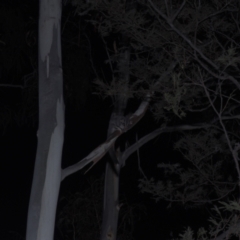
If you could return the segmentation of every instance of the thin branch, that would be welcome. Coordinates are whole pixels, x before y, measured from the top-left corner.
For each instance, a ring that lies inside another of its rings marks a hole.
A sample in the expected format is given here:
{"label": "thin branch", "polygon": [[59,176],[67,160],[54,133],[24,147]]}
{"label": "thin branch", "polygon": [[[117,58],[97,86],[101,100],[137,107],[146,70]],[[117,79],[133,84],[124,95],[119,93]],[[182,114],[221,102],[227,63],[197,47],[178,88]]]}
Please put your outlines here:
{"label": "thin branch", "polygon": [[0,84],[0,87],[4,87],[13,88],[19,88],[24,89],[25,87],[21,85],[5,84]]}
{"label": "thin branch", "polygon": [[[138,164],[139,171],[141,172],[145,179],[147,179],[147,178],[144,172],[141,167],[140,159],[139,146],[137,149]],[[136,133],[136,143],[138,143],[138,136]]]}
{"label": "thin branch", "polygon": [[91,6],[85,10],[86,11],[81,12],[80,13],[77,8],[76,11],[74,15],[75,15],[77,11],[79,12],[76,14],[80,15],[78,16],[83,16],[87,15],[89,11],[93,10],[94,6],[93,5]]}
{"label": "thin branch", "polygon": [[[209,15],[206,17],[200,20],[199,23],[201,23],[210,18],[214,17],[219,14],[226,12],[238,12],[238,10],[236,9],[223,9],[225,10],[221,10]],[[225,7],[227,6],[223,6],[223,8]]]}
{"label": "thin branch", "polygon": [[129,130],[138,123],[145,114],[145,113],[148,108],[150,100],[150,95],[148,94],[145,100],[144,99],[138,108],[135,112],[135,113],[130,116],[126,125],[121,125],[117,127],[116,128],[114,132],[109,136],[107,140],[96,148],[89,154],[84,158],[77,163],[62,170],[62,175],[61,180],[63,180],[68,176],[78,171],[84,167],[88,164],[92,162],[93,164],[89,167],[88,172],[97,162],[103,158],[103,157],[109,150],[114,144],[118,137]]}
{"label": "thin branch", "polygon": [[161,127],[157,129],[146,135],[133,144],[123,152],[122,156],[122,160],[123,164],[124,164],[131,154],[138,150],[138,148],[139,148],[145,144],[159,135],[163,133],[177,131],[189,130],[193,130],[211,127],[211,125],[210,124],[206,124],[202,123],[204,124],[194,125],[182,125],[170,127]]}
{"label": "thin branch", "polygon": [[210,104],[211,104],[214,111],[218,117],[219,119],[220,124],[223,130],[225,137],[226,138],[229,149],[233,157],[233,159],[235,163],[236,170],[238,174],[238,180],[240,185],[240,174],[239,163],[237,157],[231,144],[231,142],[227,131],[224,123],[223,122],[222,115],[218,111],[214,105],[211,99],[208,91],[202,79],[202,85],[204,89],[206,95],[209,100]]}
{"label": "thin branch", "polygon": [[[151,0],[148,0],[148,1],[155,12],[159,14],[168,24],[174,32],[175,32],[189,44],[192,48],[195,51],[200,55],[203,60],[211,66],[218,72],[220,71],[219,67],[216,64],[203,54],[203,52],[195,45],[191,42],[192,41],[174,26],[174,25],[167,16],[160,11]],[[220,76],[209,70],[209,68],[205,66],[204,68],[211,74],[216,77],[222,79],[227,79],[231,80],[240,90],[240,83],[234,77],[229,75],[228,73],[224,72],[224,76]],[[200,64],[204,66],[204,64],[202,63]],[[196,56],[195,56],[196,58],[198,57]],[[159,18],[158,20],[160,21]]]}
{"label": "thin branch", "polygon": [[170,15],[168,4],[168,1],[166,0],[164,0],[167,14],[168,18]]}
{"label": "thin branch", "polygon": [[219,31],[213,29],[211,30],[215,32],[213,33],[217,33],[223,36],[229,40],[229,41],[233,43],[237,46],[240,47],[240,44],[236,42],[236,41],[225,34]]}
{"label": "thin branch", "polygon": [[177,17],[181,11],[184,6],[185,6],[186,2],[186,0],[184,0],[181,5],[176,12],[170,19],[171,22],[173,22]]}

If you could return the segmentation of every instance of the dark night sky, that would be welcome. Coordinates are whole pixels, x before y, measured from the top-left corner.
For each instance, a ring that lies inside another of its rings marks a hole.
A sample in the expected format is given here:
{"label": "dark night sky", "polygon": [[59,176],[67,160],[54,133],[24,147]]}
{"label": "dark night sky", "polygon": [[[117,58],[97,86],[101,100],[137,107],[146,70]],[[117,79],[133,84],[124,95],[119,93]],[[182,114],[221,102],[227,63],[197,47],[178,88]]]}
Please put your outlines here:
{"label": "dark night sky", "polygon": [[[36,128],[11,126],[1,138],[1,147],[2,151],[1,156],[1,215],[4,220],[0,228],[5,231],[14,231],[24,235],[26,226],[27,212],[36,148],[37,141],[36,134]],[[155,200],[151,200],[151,196],[146,194],[140,194],[137,189],[138,179],[141,176],[137,169],[137,163],[136,154],[128,160],[125,168],[123,168],[121,175],[121,185],[122,193],[127,196],[130,201],[136,201],[144,204],[146,208],[146,214],[136,223],[136,227],[135,235],[136,239],[145,239],[158,236],[165,239],[170,230],[178,229],[182,232],[182,228],[194,220],[194,212],[187,214],[175,208],[168,213],[165,203],[155,204]],[[66,111],[66,122],[65,143],[63,153],[63,160],[67,165],[76,161],[85,156],[106,138],[107,128],[110,110],[96,98],[88,102],[87,107],[77,114],[72,111]],[[156,176],[157,171],[155,167],[159,159],[164,160],[175,155],[169,153],[166,145],[161,147],[162,143],[171,140],[162,136],[146,145],[140,150],[142,166],[146,174],[150,177],[154,174]],[[82,178],[84,170],[65,179],[62,184],[61,195],[79,189],[77,189]],[[107,156],[88,173],[90,175],[98,175],[104,172],[104,166]],[[184,213],[188,217],[188,221],[183,220]],[[144,125],[144,121],[138,125]]]}
{"label": "dark night sky", "polygon": [[[1,155],[0,178],[1,190],[0,207],[1,217],[3,220],[0,226],[0,232],[14,231],[24,235],[26,227],[27,212],[37,143],[36,132],[38,127],[22,126],[18,126],[14,123],[11,123],[0,137]],[[109,100],[104,101],[96,96],[89,94],[86,101],[86,105],[78,112],[74,111],[68,104],[66,108],[66,125],[65,140],[63,154],[63,166],[69,165],[81,159],[106,139],[108,123],[112,107]],[[137,164],[136,153],[127,162],[126,166],[122,171],[121,178],[122,190],[125,186],[126,195],[131,199],[136,199],[146,205],[147,213],[142,220],[136,223],[136,230],[135,235],[136,239],[147,239],[161,237],[163,240],[167,235],[168,232],[177,228],[182,232],[183,226],[187,226],[188,222],[184,222],[182,217],[185,213],[173,209],[170,213],[166,211],[166,203],[157,204],[151,199],[149,195],[139,193],[137,187],[138,179],[141,175],[137,169]],[[140,152],[143,169],[149,177],[159,174],[156,168],[157,161],[169,159],[177,156],[170,150],[171,142],[171,135],[167,136],[165,135],[157,138],[142,148]],[[139,138],[152,129],[153,125],[152,119],[149,113],[129,134],[122,137],[130,136],[130,140],[135,138],[135,130],[139,133]],[[64,180],[62,185],[61,194],[67,193],[70,188],[77,188],[79,179],[84,178],[83,170]],[[95,166],[88,174],[98,175],[104,172],[104,166],[107,156],[102,161]],[[192,211],[191,215],[187,212],[188,221],[191,222],[194,218],[194,212]]]}
{"label": "dark night sky", "polygon": [[[8,127],[5,133],[1,138],[1,197],[1,213],[4,221],[0,229],[7,231],[15,231],[24,235],[26,226],[27,211],[31,185],[37,140],[36,135],[36,128],[28,127],[20,127],[13,125]],[[67,164],[71,164],[85,156],[98,145],[105,140],[110,112],[104,103],[96,104],[100,100],[95,98],[93,101],[89,101],[86,107],[82,111],[77,114],[72,111],[66,111],[66,122],[65,143],[63,153],[63,161]],[[135,157],[129,159],[125,167],[122,171],[121,179],[123,186],[127,187],[125,193],[131,199],[137,199],[142,202],[146,201],[146,206],[150,207],[148,214],[153,213],[150,220],[149,216],[146,216],[146,221],[148,218],[148,225],[145,229],[151,229],[152,233],[157,232],[159,228],[157,225],[160,224],[161,218],[156,212],[156,208],[160,212],[160,208],[156,205],[150,205],[155,201],[150,201],[149,198],[138,193],[137,186],[137,177],[140,176],[137,170],[137,162]],[[77,187],[81,179],[84,171],[80,171],[64,180],[61,193],[65,193]],[[152,143],[141,150],[142,164],[147,164],[148,172],[152,165],[157,165],[152,160],[153,154],[149,154],[149,151],[152,151],[150,146],[157,143]],[[104,172],[104,166],[107,156],[102,161],[95,166],[88,174],[98,175]],[[151,164],[146,162],[151,160]]]}
{"label": "dark night sky", "polygon": [[[36,149],[37,143],[36,132],[36,128],[24,126],[22,127],[12,124],[1,137],[1,188],[2,192],[1,196],[1,205],[2,209],[1,214],[3,214],[5,221],[1,228],[11,230],[16,229],[17,231],[25,229],[27,210],[31,185]],[[89,101],[90,105],[77,114],[70,111],[66,111],[66,127],[63,158],[67,165],[79,160],[85,156],[99,144],[105,140],[109,114],[104,108]],[[103,169],[100,163],[98,169],[100,166],[102,171]],[[64,182],[68,182],[67,178]]]}

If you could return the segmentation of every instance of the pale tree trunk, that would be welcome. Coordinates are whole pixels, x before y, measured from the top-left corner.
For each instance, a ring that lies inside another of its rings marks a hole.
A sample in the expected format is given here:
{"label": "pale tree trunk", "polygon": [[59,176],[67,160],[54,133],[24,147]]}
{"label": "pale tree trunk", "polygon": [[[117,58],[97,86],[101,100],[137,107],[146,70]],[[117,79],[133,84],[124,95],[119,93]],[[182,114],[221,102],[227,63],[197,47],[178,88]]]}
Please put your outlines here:
{"label": "pale tree trunk", "polygon": [[[140,104],[138,109],[130,116],[129,115],[127,124],[122,124],[122,121],[113,121],[115,127],[111,128],[111,132],[105,142],[101,144],[84,158],[75,164],[66,168],[61,171],[61,165],[62,151],[64,136],[64,115],[63,86],[61,58],[61,39],[60,35],[61,9],[61,0],[40,0],[39,29],[39,116],[38,143],[31,194],[28,212],[27,229],[26,240],[53,240],[55,217],[58,197],[61,180],[63,180],[68,176],[78,171],[90,163],[93,163],[89,169],[97,163],[109,150],[112,151],[115,142],[117,138],[137,124],[144,115],[149,105],[150,98],[148,97]],[[110,215],[110,219],[114,219],[114,227],[113,231],[116,238],[116,230],[118,215],[118,206],[116,202],[118,201],[118,175],[111,171],[109,174],[109,179],[115,179],[110,190],[115,191],[114,200],[115,215],[111,216],[111,212],[106,209]],[[117,162],[115,171],[118,171],[119,164]],[[106,226],[110,225],[108,219]],[[111,198],[110,194],[106,195]]]}
{"label": "pale tree trunk", "polygon": [[64,113],[63,90],[62,64],[61,55],[61,0],[40,0],[39,29],[39,56],[38,60],[39,72],[39,116],[38,141],[37,150],[31,194],[28,213],[27,228],[27,233],[26,240],[53,240],[56,209],[61,179],[61,163],[62,149],[64,137]]}
{"label": "pale tree trunk", "polygon": [[[111,162],[107,162],[106,166],[105,175],[104,196],[103,219],[102,225],[101,240],[115,240],[117,235],[117,229],[119,212],[120,208],[119,201],[119,179],[120,171],[122,167],[121,156],[117,154],[120,153],[120,148],[118,153],[113,146],[109,151]],[[129,48],[124,46],[122,53],[120,54],[118,67],[120,72],[119,81],[123,82],[123,93],[115,97],[114,109],[110,119],[108,131],[108,136],[110,136],[121,124],[125,124],[122,122],[127,120],[124,115],[128,99],[127,93],[129,78],[129,69],[130,55]]]}

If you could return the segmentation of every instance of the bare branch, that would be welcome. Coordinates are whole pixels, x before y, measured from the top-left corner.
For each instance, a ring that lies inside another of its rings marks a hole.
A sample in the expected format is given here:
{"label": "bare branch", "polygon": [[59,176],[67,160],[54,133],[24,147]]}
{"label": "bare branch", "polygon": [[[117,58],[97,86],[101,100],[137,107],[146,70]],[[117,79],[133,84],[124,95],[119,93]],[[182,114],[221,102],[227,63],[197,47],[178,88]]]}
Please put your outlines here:
{"label": "bare branch", "polygon": [[170,19],[171,22],[173,22],[177,17],[185,5],[186,4],[186,0],[184,0],[181,5],[176,12]]}
{"label": "bare branch", "polygon": [[129,158],[130,155],[136,151],[142,146],[153,139],[159,135],[163,133],[176,131],[193,130],[207,128],[211,126],[210,124],[204,124],[204,123],[201,125],[182,125],[170,127],[161,127],[157,129],[146,135],[140,139],[135,143],[125,150],[122,155],[122,161],[123,165],[125,165],[125,161]]}
{"label": "bare branch", "polygon": [[227,131],[224,123],[223,122],[222,116],[222,112],[217,110],[212,101],[208,91],[202,79],[202,85],[206,94],[207,98],[208,98],[211,105],[214,111],[218,117],[219,119],[220,124],[223,130],[225,137],[226,138],[229,149],[233,157],[233,159],[235,163],[236,170],[238,174],[239,183],[240,185],[240,174],[239,163],[233,148],[231,144],[231,143],[228,132]]}
{"label": "bare branch", "polygon": [[[195,52],[196,51],[201,57],[201,58],[218,72],[220,71],[219,67],[216,64],[203,54],[203,53],[197,46],[192,43],[190,39],[186,36],[178,29],[175,26],[166,15],[161,12],[155,5],[151,0],[148,0],[148,1],[154,10],[156,12],[165,20],[174,32],[175,32],[189,44]],[[196,60],[212,75],[217,78],[222,79],[227,79],[231,80],[240,90],[240,83],[234,77],[229,75],[229,74],[225,72],[224,71],[222,76],[217,74],[212,71],[195,56]]]}
{"label": "bare branch", "polygon": [[4,87],[13,88],[19,88],[24,89],[25,87],[21,85],[5,84],[0,84],[0,87]]}
{"label": "bare branch", "polygon": [[168,4],[168,1],[166,0],[164,0],[167,14],[168,18],[170,15]]}
{"label": "bare branch", "polygon": [[108,138],[104,143],[100,145],[96,148],[87,156],[81,160],[77,163],[62,170],[62,175],[61,179],[63,180],[68,176],[73,173],[81,169],[91,162],[93,163],[87,171],[89,171],[109,150],[114,144],[118,137],[129,130],[138,123],[145,113],[148,108],[150,99],[150,94],[147,96],[145,100],[143,100],[139,107],[135,112],[135,113],[130,116],[129,120],[126,125],[122,125],[118,126],[115,130]]}

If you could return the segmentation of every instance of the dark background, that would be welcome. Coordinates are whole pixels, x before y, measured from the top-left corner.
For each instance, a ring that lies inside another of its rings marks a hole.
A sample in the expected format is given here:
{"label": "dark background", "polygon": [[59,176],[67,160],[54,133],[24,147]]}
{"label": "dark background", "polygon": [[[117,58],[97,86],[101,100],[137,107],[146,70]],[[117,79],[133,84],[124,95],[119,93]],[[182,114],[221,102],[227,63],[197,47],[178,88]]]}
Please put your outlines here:
{"label": "dark background", "polygon": [[[1,20],[0,35],[4,44],[0,43],[0,84],[23,85],[26,81],[29,87],[29,91],[18,88],[0,87],[1,121],[1,135],[0,139],[1,153],[0,181],[1,187],[1,218],[0,233],[1,239],[17,239],[18,233],[22,238],[25,234],[28,208],[37,142],[36,134],[37,130],[37,41],[38,1],[10,1],[0,1]],[[93,27],[86,25],[82,31],[88,36],[80,38],[81,43],[77,47],[75,39],[81,29],[76,30],[75,25],[82,24],[82,20],[73,15],[74,8],[69,4],[63,7],[63,24],[64,28],[62,41],[63,49],[63,67],[65,86],[66,118],[65,139],[63,153],[63,168],[78,161],[84,157],[100,144],[105,141],[110,115],[113,107],[110,99],[104,99],[93,94],[94,90],[92,82],[95,77],[94,70],[90,66],[94,64],[95,70],[104,69],[106,79],[111,75],[103,62],[107,57],[103,45]],[[140,219],[134,221],[134,239],[167,239],[171,231],[182,232],[190,223],[193,228],[201,221],[203,211],[190,209],[186,211],[180,206],[167,210],[167,203],[163,202],[156,203],[149,195],[140,193],[138,189],[138,179],[142,176],[138,170],[137,155],[133,154],[128,160],[126,165],[123,169],[120,177],[121,181],[120,192],[130,203],[140,203],[146,208]],[[160,173],[156,167],[158,160],[165,160],[181,157],[171,150],[174,134],[164,134],[141,148],[140,153],[142,167],[148,177],[157,177]],[[61,186],[60,197],[76,191],[81,191],[85,188],[82,183],[90,176],[99,177],[104,173],[104,169],[108,156],[105,156],[90,172],[85,175],[83,170],[65,179]],[[134,142],[137,132],[139,138],[158,125],[153,121],[150,111],[133,130],[119,139],[118,144],[127,139]],[[130,107],[133,112],[136,108],[138,103],[133,103]],[[73,44],[68,44],[71,40]],[[26,77],[30,75],[30,80]]]}

